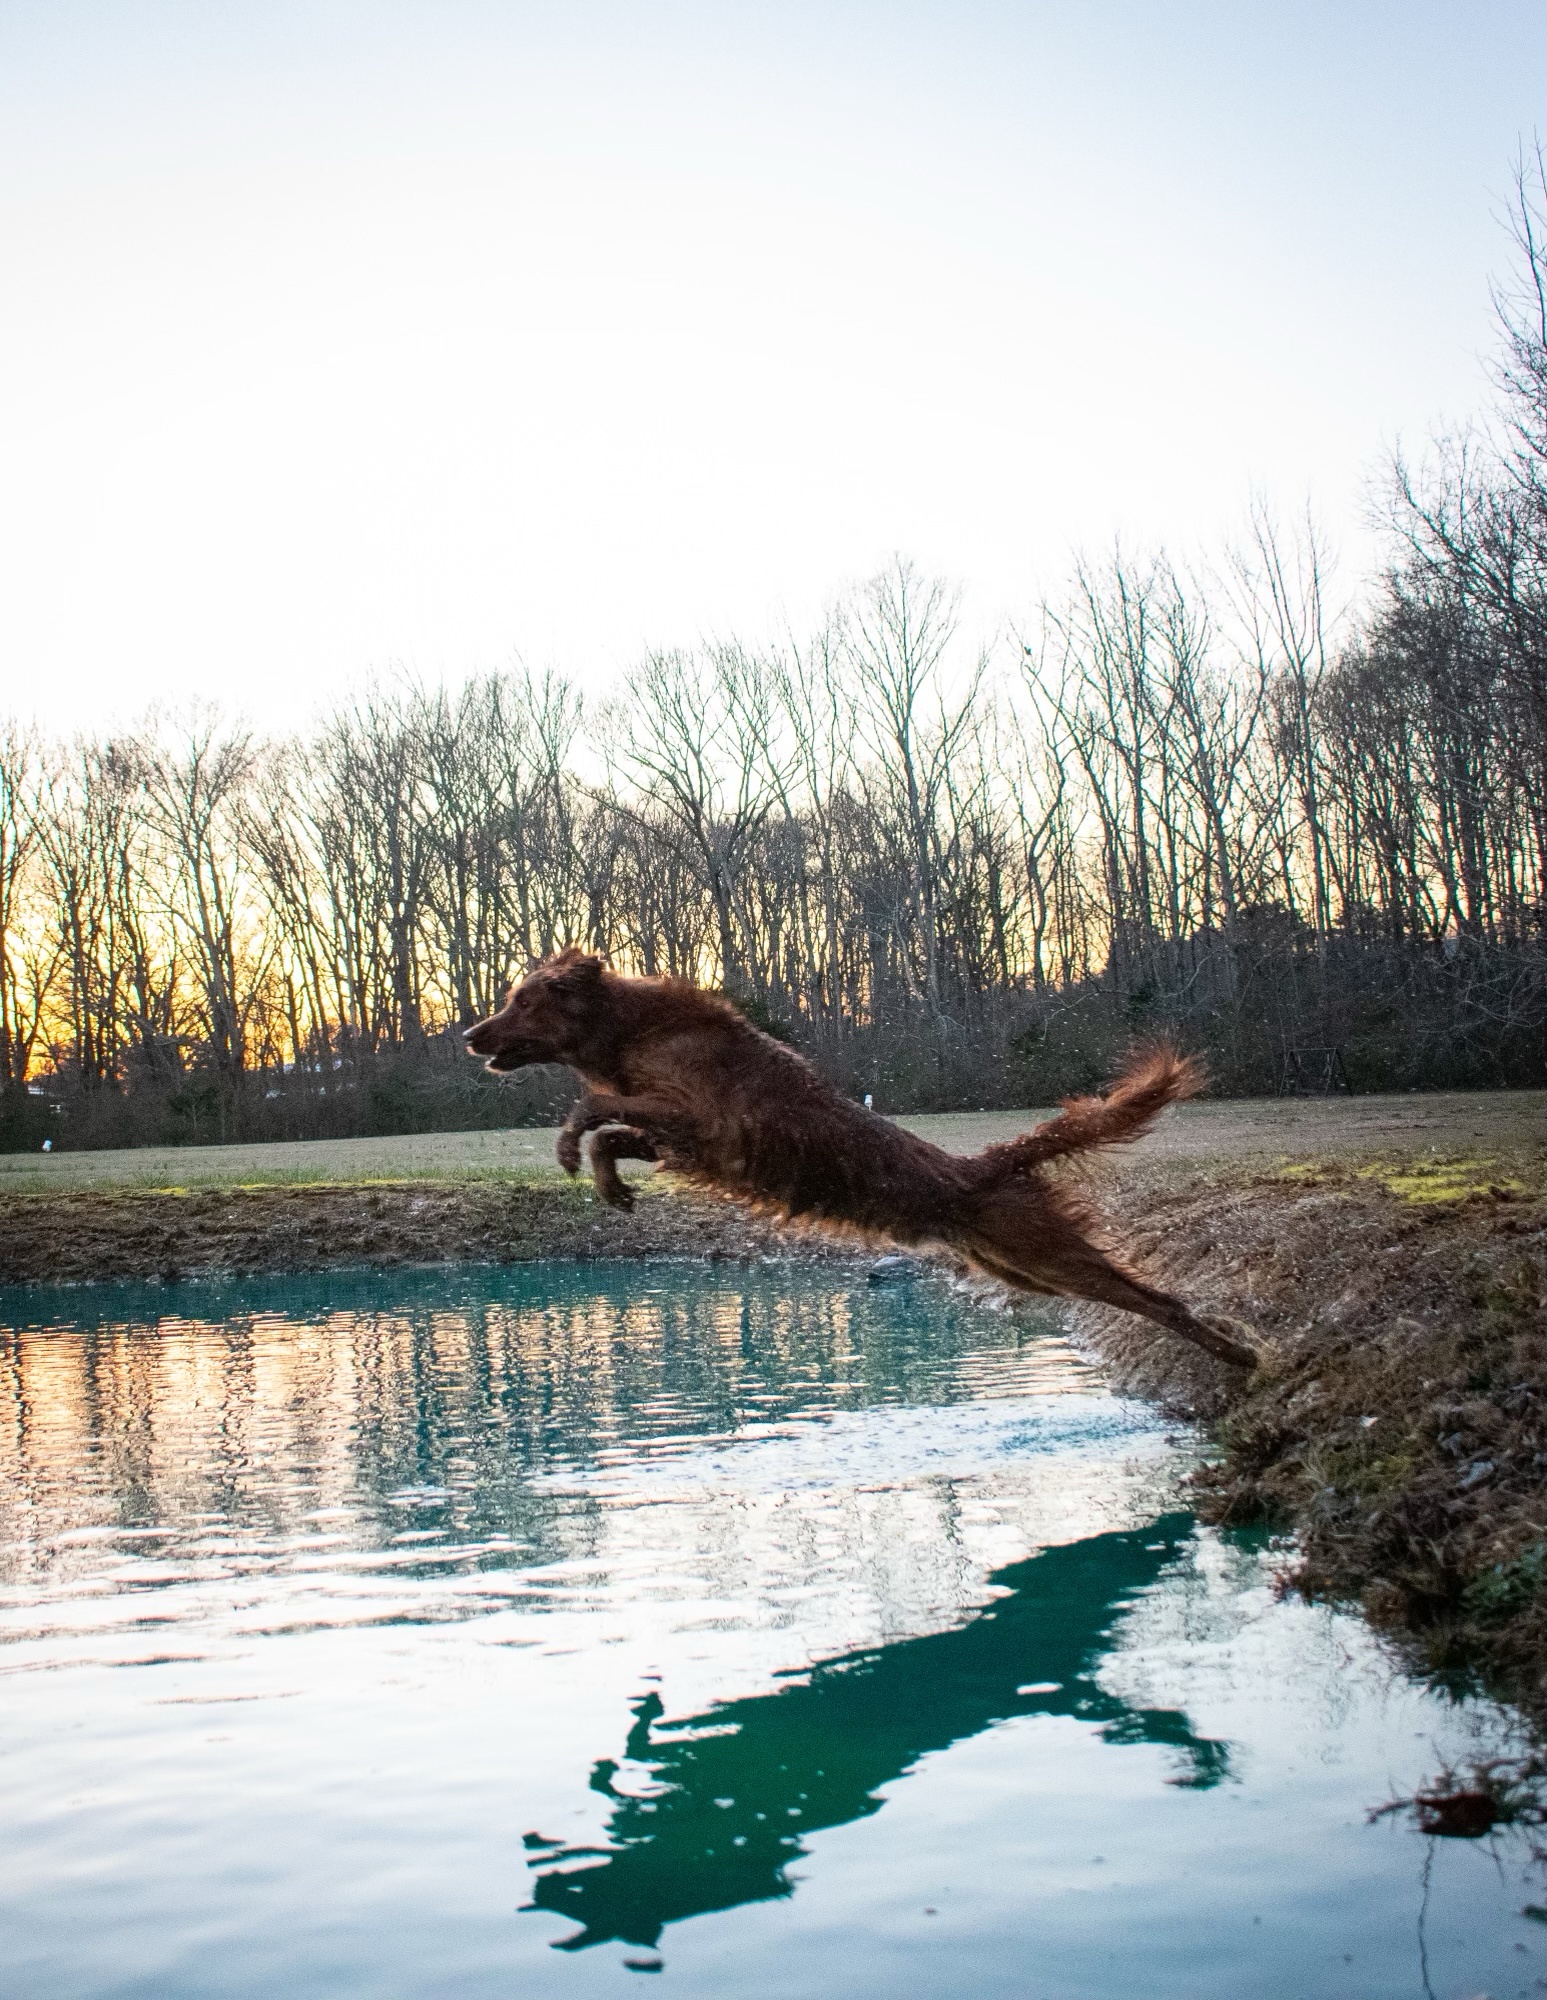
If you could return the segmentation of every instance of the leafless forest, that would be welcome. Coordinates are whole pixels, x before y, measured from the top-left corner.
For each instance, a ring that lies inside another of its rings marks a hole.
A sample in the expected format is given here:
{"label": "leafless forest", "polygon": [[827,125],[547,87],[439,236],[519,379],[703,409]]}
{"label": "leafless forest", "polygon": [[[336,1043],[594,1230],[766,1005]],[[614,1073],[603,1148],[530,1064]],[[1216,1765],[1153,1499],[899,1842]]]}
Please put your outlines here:
{"label": "leafless forest", "polygon": [[216,713],[64,744],[0,735],[0,1145],[13,1148],[293,1136],[498,1124],[553,1115],[566,1086],[545,1072],[498,1087],[462,1056],[457,1029],[492,1008],[525,963],[575,939],[628,968],[720,983],[757,1020],[886,1110],[1036,1104],[1106,1077],[1132,1039],[1164,1031],[1204,1054],[1220,1091],[1254,1094],[1342,1079],[1365,1090],[1539,1083],[1547,1066],[1547,316],[1539,178],[1516,210],[1514,279],[1500,290],[1491,416],[1385,475],[1389,566],[1352,611],[1339,606],[1316,532],[1254,512],[1235,548],[1207,566],[1120,554],[1079,566],[1066,590],[980,655],[964,650],[951,591],[899,560],[805,637],[649,656],[613,699],[589,704],[560,676],[490,675],[453,689],[384,682],[303,737],[265,742]]}

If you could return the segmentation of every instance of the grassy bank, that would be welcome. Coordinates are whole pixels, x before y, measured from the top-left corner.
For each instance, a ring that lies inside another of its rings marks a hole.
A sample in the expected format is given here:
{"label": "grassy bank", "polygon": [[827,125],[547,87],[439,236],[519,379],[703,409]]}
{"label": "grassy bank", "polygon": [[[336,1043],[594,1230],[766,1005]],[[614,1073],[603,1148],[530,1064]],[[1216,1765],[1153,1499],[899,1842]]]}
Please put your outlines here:
{"label": "grassy bank", "polygon": [[1127,1190],[1107,1205],[1148,1267],[1162,1272],[1195,1304],[1223,1309],[1249,1322],[1265,1346],[1264,1364],[1244,1383],[1173,1343],[1157,1343],[1133,1322],[1082,1307],[1075,1320],[1120,1385],[1208,1421],[1219,1453],[1196,1481],[1199,1512],[1216,1522],[1265,1522],[1294,1530],[1299,1554],[1288,1584],[1313,1597],[1356,1602],[1428,1673],[1486,1685],[1547,1725],[1547,1339],[1543,1330],[1544,1205],[1540,1151],[1287,1161],[1265,1172],[1191,1174]]}

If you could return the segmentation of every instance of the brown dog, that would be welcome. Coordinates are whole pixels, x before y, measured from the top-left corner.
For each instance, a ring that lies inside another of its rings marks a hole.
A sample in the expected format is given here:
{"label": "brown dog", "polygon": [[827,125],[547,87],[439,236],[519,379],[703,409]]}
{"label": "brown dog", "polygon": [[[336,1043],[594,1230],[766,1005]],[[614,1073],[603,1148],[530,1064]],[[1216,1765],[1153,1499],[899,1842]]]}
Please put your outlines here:
{"label": "brown dog", "polygon": [[1107,1097],[1069,1100],[1061,1116],[1032,1132],[970,1158],[956,1158],[836,1093],[798,1054],[754,1028],[727,1001],[682,982],[621,977],[573,947],[540,966],[512,991],[503,1010],[467,1031],[468,1048],[499,1073],[533,1063],[565,1062],[587,1087],[560,1133],[557,1157],[569,1174],[579,1171],[583,1135],[592,1132],[591,1161],[597,1192],[614,1207],[628,1208],[634,1199],[616,1170],[618,1159],[660,1160],[687,1179],[716,1188],[762,1212],[910,1245],[943,1245],[1016,1290],[1094,1300],[1141,1314],[1235,1365],[1254,1366],[1252,1349],[1194,1316],[1180,1301],[1140,1281],[1094,1244],[1079,1201],[1046,1180],[1041,1168],[1055,1158],[1140,1136],[1166,1105],[1197,1090],[1194,1066],[1171,1051],[1158,1051],[1127,1072]]}

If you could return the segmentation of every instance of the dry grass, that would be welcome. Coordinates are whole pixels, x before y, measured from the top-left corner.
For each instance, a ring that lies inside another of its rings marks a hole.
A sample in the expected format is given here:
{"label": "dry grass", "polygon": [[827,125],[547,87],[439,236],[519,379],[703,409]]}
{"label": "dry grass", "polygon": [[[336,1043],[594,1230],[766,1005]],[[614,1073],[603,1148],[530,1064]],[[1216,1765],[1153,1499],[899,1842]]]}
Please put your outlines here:
{"label": "dry grass", "polygon": [[553,1131],[541,1128],[350,1139],[283,1142],[246,1145],[121,1149],[114,1151],[0,1155],[0,1194],[39,1194],[72,1190],[116,1190],[165,1191],[215,1188],[510,1178],[511,1173],[549,1178],[556,1174]]}
{"label": "dry grass", "polygon": [[[555,1175],[553,1128],[519,1128],[354,1139],[86,1152],[0,1154],[0,1194],[119,1188],[151,1190],[474,1179],[520,1173],[547,1178]],[[1177,1107],[1124,1159],[1132,1165],[1362,1156],[1399,1148],[1415,1157],[1433,1147],[1493,1152],[1528,1143],[1547,1117],[1547,1097],[1539,1091],[1338,1098],[1205,1101]],[[1026,1131],[1047,1111],[946,1113],[897,1120],[952,1153],[972,1153]]]}

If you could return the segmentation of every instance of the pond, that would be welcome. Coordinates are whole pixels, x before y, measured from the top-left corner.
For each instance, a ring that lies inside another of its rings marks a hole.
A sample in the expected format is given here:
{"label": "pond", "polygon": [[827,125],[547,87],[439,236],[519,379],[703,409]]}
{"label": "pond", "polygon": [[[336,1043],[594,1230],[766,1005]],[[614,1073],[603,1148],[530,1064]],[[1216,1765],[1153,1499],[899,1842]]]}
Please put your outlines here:
{"label": "pond", "polygon": [[1370,1809],[1505,1741],[1507,1717],[1419,1690],[1388,1664],[1357,1618],[1278,1599],[1264,1538],[1198,1528],[1185,1509],[1191,1434],[1108,1390],[1045,1320],[996,1310],[933,1276],[881,1287],[830,1269],[546,1264],[494,1271],[364,1273],[203,1286],[0,1291],[0,1958],[19,1997],[595,1995],[650,1975],[688,1996],[995,1995],[1070,2000],[1509,1995],[1540,1992],[1541,1894],[1523,1835],[1437,1841]]}

